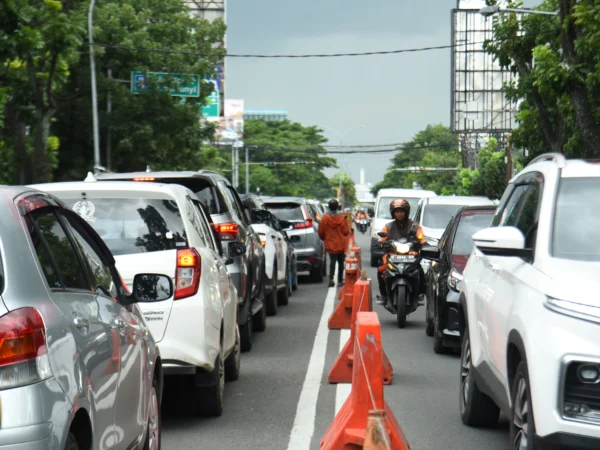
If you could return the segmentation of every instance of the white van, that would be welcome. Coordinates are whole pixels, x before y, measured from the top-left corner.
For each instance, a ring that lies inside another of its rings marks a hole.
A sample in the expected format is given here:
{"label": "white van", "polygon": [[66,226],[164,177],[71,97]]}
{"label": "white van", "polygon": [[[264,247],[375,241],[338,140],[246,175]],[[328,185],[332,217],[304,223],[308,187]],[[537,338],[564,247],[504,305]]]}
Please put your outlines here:
{"label": "white van", "polygon": [[390,214],[389,207],[391,201],[400,198],[407,200],[411,206],[411,211],[410,218],[413,218],[419,202],[422,198],[436,197],[436,193],[432,191],[417,189],[381,189],[378,192],[375,204],[375,213],[371,225],[371,260],[370,262],[372,267],[378,267],[380,259],[384,255],[384,250],[378,247],[377,242],[380,237],[376,234],[381,231],[384,225],[393,220]]}

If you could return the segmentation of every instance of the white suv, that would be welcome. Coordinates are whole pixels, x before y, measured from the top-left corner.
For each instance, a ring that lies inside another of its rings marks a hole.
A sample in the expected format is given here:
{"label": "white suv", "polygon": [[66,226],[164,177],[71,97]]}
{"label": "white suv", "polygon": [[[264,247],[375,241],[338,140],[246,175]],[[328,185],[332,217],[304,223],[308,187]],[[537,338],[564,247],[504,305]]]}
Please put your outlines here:
{"label": "white suv", "polygon": [[475,248],[464,273],[460,303],[463,335],[461,373],[460,411],[463,422],[468,425],[494,425],[501,409],[509,419],[513,449],[565,448],[600,448],[600,164],[577,160],[566,160],[561,154],[546,154],[535,159],[511,181],[501,200],[490,228],[474,233]]}
{"label": "white suv", "polygon": [[[225,379],[234,380],[240,376],[240,335],[237,323],[237,292],[226,269],[228,262],[221,255],[221,249],[199,200],[193,192],[182,186],[171,184],[127,182],[116,181],[99,183],[90,176],[90,181],[42,184],[34,186],[40,190],[52,193],[77,213],[97,231],[115,257],[117,267],[129,289],[137,272],[166,274],[173,279],[174,295],[166,300],[139,304],[146,322],[161,352],[164,375],[186,375],[193,389],[190,393],[199,412],[218,416],[222,414]],[[235,243],[229,254],[231,258],[245,252],[244,243]]]}

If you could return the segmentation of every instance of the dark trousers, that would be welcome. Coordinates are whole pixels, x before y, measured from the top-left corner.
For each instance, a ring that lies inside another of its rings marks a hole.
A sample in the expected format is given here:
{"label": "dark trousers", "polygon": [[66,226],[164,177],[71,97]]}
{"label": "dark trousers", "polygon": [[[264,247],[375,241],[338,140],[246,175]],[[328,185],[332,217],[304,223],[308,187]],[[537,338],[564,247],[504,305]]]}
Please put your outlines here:
{"label": "dark trousers", "polygon": [[345,255],[344,253],[334,254],[329,253],[329,279],[333,281],[336,262],[338,263],[338,282],[342,282],[344,279],[344,271]]}

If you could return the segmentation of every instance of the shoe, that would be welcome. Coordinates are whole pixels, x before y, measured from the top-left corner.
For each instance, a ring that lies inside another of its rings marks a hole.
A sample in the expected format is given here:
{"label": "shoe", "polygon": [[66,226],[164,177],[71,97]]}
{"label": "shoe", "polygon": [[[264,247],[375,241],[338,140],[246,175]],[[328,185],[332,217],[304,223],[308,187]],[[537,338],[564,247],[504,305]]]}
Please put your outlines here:
{"label": "shoe", "polygon": [[329,287],[335,287],[335,284],[333,280],[330,280],[329,285]]}
{"label": "shoe", "polygon": [[418,305],[421,306],[425,305],[425,294],[419,294],[417,302]]}
{"label": "shoe", "polygon": [[340,287],[344,286],[344,281],[340,281],[339,283],[338,281],[338,287]]}

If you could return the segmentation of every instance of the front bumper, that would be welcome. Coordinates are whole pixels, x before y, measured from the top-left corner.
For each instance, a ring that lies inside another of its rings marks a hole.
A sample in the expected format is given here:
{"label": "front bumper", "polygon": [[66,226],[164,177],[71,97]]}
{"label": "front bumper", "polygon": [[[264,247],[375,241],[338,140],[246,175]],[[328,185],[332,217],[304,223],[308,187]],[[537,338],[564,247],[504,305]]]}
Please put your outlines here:
{"label": "front bumper", "polygon": [[34,384],[0,391],[1,420],[0,437],[0,450],[58,450],[64,447],[72,413],[72,406],[55,378],[50,379]]}
{"label": "front bumper", "polygon": [[459,323],[459,314],[458,310],[460,293],[449,288],[443,305],[444,311],[441,324],[443,340],[443,344],[449,347],[460,348],[462,342]]}
{"label": "front bumper", "polygon": [[541,438],[543,437],[536,436],[536,444],[538,449],[543,450],[562,450],[566,449],[571,450],[595,450],[600,448],[600,439],[577,435],[562,433],[556,433],[551,435]]}

